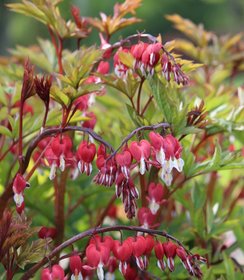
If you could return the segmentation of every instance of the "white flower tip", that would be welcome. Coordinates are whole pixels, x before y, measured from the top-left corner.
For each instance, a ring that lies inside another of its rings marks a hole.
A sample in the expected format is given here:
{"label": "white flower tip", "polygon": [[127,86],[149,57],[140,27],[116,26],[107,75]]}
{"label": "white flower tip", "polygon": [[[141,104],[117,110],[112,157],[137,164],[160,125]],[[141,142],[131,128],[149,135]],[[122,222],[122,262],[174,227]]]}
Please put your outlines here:
{"label": "white flower tip", "polygon": [[61,155],[60,158],[60,162],[59,167],[62,172],[65,170],[65,160],[63,155]]}
{"label": "white flower tip", "polygon": [[71,177],[73,181],[74,180],[78,177],[79,173],[79,169],[78,168],[74,168],[72,171]]}
{"label": "white flower tip", "polygon": [[88,100],[88,107],[91,107],[95,102],[95,94],[93,93],[91,93]]}
{"label": "white flower tip", "polygon": [[140,174],[143,175],[145,174],[146,168],[145,161],[143,157],[140,159]]}
{"label": "white flower tip", "polygon": [[177,169],[178,172],[182,172],[184,164],[184,160],[180,158],[178,159],[174,159],[173,162],[173,167]]}
{"label": "white flower tip", "polygon": [[55,163],[54,162],[51,166],[50,174],[49,175],[49,179],[52,180],[56,177],[56,169],[57,167]]}
{"label": "white flower tip", "polygon": [[104,277],[103,264],[101,263],[100,262],[97,268],[97,275],[99,280],[104,280]]}
{"label": "white flower tip", "polygon": [[159,163],[163,166],[165,163],[165,154],[162,148],[161,147],[158,153],[156,153],[156,158]]}
{"label": "white flower tip", "polygon": [[155,215],[159,209],[160,207],[160,205],[153,199],[154,200],[150,201],[149,207],[153,215],[154,214]]}
{"label": "white flower tip", "polygon": [[91,143],[94,143],[94,139],[89,133],[89,137],[88,135],[89,139],[90,144]]}
{"label": "white flower tip", "polygon": [[13,198],[15,202],[17,207],[20,207],[23,202],[24,202],[24,198],[22,193],[15,193]]}

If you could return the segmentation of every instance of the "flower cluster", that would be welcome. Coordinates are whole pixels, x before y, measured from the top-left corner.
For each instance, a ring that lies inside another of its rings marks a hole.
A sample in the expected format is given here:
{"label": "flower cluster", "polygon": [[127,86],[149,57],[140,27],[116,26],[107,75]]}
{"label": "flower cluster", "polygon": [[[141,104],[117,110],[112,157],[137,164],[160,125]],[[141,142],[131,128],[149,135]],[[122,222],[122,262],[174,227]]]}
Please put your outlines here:
{"label": "flower cluster", "polygon": [[[177,139],[170,134],[163,136],[155,132],[149,132],[149,141],[145,139],[138,141],[133,141],[123,147],[120,152],[111,155],[107,153],[106,148],[103,144],[96,148],[95,144],[85,140],[80,143],[76,152],[73,151],[71,138],[65,134],[47,138],[39,142],[38,149],[34,155],[35,161],[41,156],[41,151],[45,151],[40,163],[50,166],[50,179],[52,180],[56,175],[57,168],[63,171],[67,167],[72,168],[72,177],[75,178],[79,173],[84,173],[88,176],[91,175],[93,168],[92,164],[95,158],[98,171],[94,178],[94,183],[110,187],[115,184],[117,197],[121,197],[124,207],[126,213],[129,218],[133,218],[136,213],[136,201],[139,197],[139,193],[131,176],[135,172],[139,172],[142,176],[153,166],[158,170],[160,178],[167,186],[171,185],[173,178],[172,172],[174,168],[180,173],[183,168],[184,162],[181,157],[182,147]],[[148,198],[149,204],[152,214],[156,214],[165,196],[165,190],[161,184],[155,184],[153,183],[148,186]]]}
{"label": "flower cluster", "polygon": [[[55,178],[57,169],[64,171],[66,167],[70,167],[72,170],[72,177],[75,178],[78,172],[84,173],[90,175],[92,171],[92,162],[96,154],[96,146],[92,143],[87,142],[89,141],[82,141],[79,146],[75,154],[72,150],[72,142],[71,138],[67,135],[62,134],[55,137],[46,138],[38,143],[38,148],[34,154],[34,159],[36,162],[40,156],[41,158],[41,164],[50,166],[50,172],[49,177],[51,180]],[[44,150],[43,157],[41,153]]]}
{"label": "flower cluster", "polygon": [[[106,280],[109,275],[114,280],[114,271],[118,268],[125,279],[136,279],[139,271],[143,272],[148,268],[153,251],[157,260],[157,266],[163,271],[167,269],[171,272],[175,270],[175,258],[178,257],[189,274],[201,279],[202,273],[199,266],[199,262],[206,262],[206,260],[198,255],[193,255],[187,252],[182,246],[178,245],[171,241],[161,242],[155,239],[152,235],[129,237],[122,241],[115,240],[109,236],[100,237],[99,235],[95,235],[91,239],[85,251],[85,257],[82,261],[80,257],[76,252],[70,258],[70,269],[72,274],[71,279],[90,279],[95,269],[99,280],[103,280],[105,276],[104,273],[104,269],[106,269]],[[54,265],[51,270],[47,269],[47,268],[42,271],[42,280],[47,279],[54,279],[52,278],[43,278],[47,274],[52,275],[57,273],[57,279],[65,279],[64,272],[60,272],[60,266]],[[133,274],[134,278],[130,278]]]}
{"label": "flower cluster", "polygon": [[[136,206],[136,200],[139,196],[138,191],[131,177],[131,171],[138,166],[139,172],[142,175],[153,166],[157,168],[161,179],[167,186],[171,185],[173,178],[172,172],[174,168],[179,172],[181,172],[183,168],[184,162],[181,157],[182,148],[178,140],[171,135],[167,135],[164,137],[159,134],[151,131],[149,135],[150,142],[144,139],[138,142],[133,140],[128,146],[124,147],[120,153],[116,153],[115,158],[107,155],[104,147],[100,147],[98,157],[96,162],[99,172],[94,179],[95,183],[111,187],[115,182],[117,198],[121,196],[127,217],[131,218],[135,216]],[[152,213],[156,213],[163,198],[163,190],[161,185],[151,185],[149,189],[149,194],[150,208]]]}
{"label": "flower cluster", "polygon": [[[115,73],[118,77],[122,78],[126,78],[129,72],[134,72],[141,76],[151,76],[157,72],[161,72],[162,76],[169,82],[172,76],[174,81],[178,84],[186,85],[188,82],[188,78],[183,72],[180,65],[176,63],[172,55],[165,51],[161,43],[150,43],[139,42],[139,43],[131,46],[131,48],[124,48],[120,47],[114,56],[114,65]],[[120,59],[120,53],[127,53],[131,55],[134,59],[132,70],[127,64],[126,66]]]}

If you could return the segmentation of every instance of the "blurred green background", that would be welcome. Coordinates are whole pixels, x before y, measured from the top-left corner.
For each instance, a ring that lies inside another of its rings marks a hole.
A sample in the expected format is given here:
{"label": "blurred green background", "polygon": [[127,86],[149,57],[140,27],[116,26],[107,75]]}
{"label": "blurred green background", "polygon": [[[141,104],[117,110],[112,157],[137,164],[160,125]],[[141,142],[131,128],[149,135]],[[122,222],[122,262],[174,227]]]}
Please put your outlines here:
{"label": "blurred green background", "polygon": [[[243,31],[244,23],[244,0],[144,0],[142,5],[138,11],[138,17],[143,19],[143,22],[127,28],[120,35],[124,36],[140,31],[145,31],[154,35],[161,33],[164,41],[175,36],[176,31],[172,27],[170,23],[164,18],[163,15],[177,13],[186,18],[190,19],[196,23],[202,23],[206,29],[214,31],[218,34],[231,33],[235,33]],[[31,18],[28,18],[22,15],[11,12],[6,8],[5,3],[22,2],[17,0],[0,0],[0,55],[7,54],[7,48],[13,48],[16,44],[26,46],[35,43],[36,38],[36,34],[40,37],[48,37],[46,29],[42,24]],[[104,0],[64,0],[61,6],[62,15],[67,19],[71,18],[70,11],[70,6],[74,4],[80,7],[82,16],[99,16],[100,11],[111,14],[114,3],[124,1]],[[91,37],[84,43],[98,42],[97,32],[93,32]],[[67,44],[71,44],[69,41]]]}

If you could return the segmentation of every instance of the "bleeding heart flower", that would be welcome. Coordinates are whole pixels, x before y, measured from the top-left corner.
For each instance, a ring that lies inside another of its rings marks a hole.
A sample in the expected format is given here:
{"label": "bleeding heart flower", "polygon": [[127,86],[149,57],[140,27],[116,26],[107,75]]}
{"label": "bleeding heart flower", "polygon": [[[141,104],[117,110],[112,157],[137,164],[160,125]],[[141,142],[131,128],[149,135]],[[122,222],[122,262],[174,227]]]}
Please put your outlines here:
{"label": "bleeding heart flower", "polygon": [[24,192],[25,188],[30,186],[29,184],[20,173],[18,173],[15,178],[13,184],[12,189],[14,194],[13,198],[15,202],[16,206],[16,211],[20,214],[24,211],[25,207],[24,198]]}
{"label": "bleeding heart flower", "polygon": [[125,242],[120,243],[119,241],[115,240],[114,242],[113,253],[116,258],[120,261],[119,266],[119,270],[123,275],[127,268],[127,262],[132,255],[132,248],[129,242],[123,241]]}
{"label": "bleeding heart flower", "polygon": [[173,168],[175,168],[180,172],[181,172],[183,168],[184,162],[181,157],[181,154],[182,148],[178,140],[170,134],[164,137],[163,137],[159,134],[154,132],[150,132],[149,135],[150,141],[155,151],[156,157],[156,159],[161,166],[160,175],[161,179],[164,181],[167,186],[170,186],[173,178],[171,172]]}
{"label": "bleeding heart flower", "polygon": [[128,240],[125,240],[130,243],[130,246],[132,246],[132,252],[136,260],[136,263],[140,270],[144,270],[145,268],[144,261],[142,257],[145,254],[146,250],[146,241],[144,237],[145,236],[138,236],[134,238],[130,237],[126,239]]}
{"label": "bleeding heart flower", "polygon": [[96,154],[96,146],[92,143],[89,144],[87,141],[83,141],[79,146],[76,154],[78,161],[78,168],[81,173],[85,173],[89,176],[91,174],[92,170],[92,161],[93,161]]}
{"label": "bleeding heart flower", "polygon": [[163,260],[165,254],[163,244],[161,242],[157,242],[154,247],[155,255],[157,259],[157,265],[160,269],[161,270],[165,270],[166,266],[166,262],[165,264],[164,258]]}
{"label": "bleeding heart flower", "polygon": [[97,68],[97,72],[104,75],[108,73],[110,68],[110,66],[108,62],[106,61],[101,61],[98,66]]}
{"label": "bleeding heart flower", "polygon": [[147,229],[153,227],[156,219],[156,215],[152,214],[151,210],[149,208],[143,207],[139,209],[137,214],[140,225]]}
{"label": "bleeding heart flower", "polygon": [[132,157],[130,152],[128,151],[130,150],[125,150],[120,153],[117,153],[115,157],[116,161],[116,163],[120,166],[121,170],[121,172],[126,176],[124,177],[129,178],[130,168],[132,160]]}
{"label": "bleeding heart flower", "polygon": [[122,262],[126,262],[132,255],[132,246],[131,248],[130,243],[125,241],[121,243],[117,240],[114,241],[113,252],[114,256],[120,261]]}
{"label": "bleeding heart flower", "polygon": [[114,241],[112,237],[110,236],[104,236],[102,239],[99,235],[95,235],[90,241],[89,244],[101,244],[101,245],[106,247],[109,248],[110,251],[112,251],[114,245]]}
{"label": "bleeding heart flower", "polygon": [[109,260],[110,252],[109,248],[106,247],[100,244],[90,244],[87,248],[86,250],[87,264],[93,268],[97,268],[97,275],[99,280],[103,280],[104,279],[104,275],[103,266],[107,264],[108,260]]}
{"label": "bleeding heart flower", "polygon": [[146,235],[145,237],[146,247],[145,251],[145,255],[150,255],[150,254],[154,247],[155,241],[153,236],[151,235]]}
{"label": "bleeding heart flower", "polygon": [[160,58],[160,51],[162,48],[162,44],[160,43],[157,43],[153,44],[149,44],[143,53],[141,59],[141,61],[144,66],[145,72],[149,73],[151,75],[155,74],[154,73],[154,68],[157,64]]}
{"label": "bleeding heart flower", "polygon": [[96,115],[92,112],[87,112],[84,114],[86,115],[84,116],[89,118],[89,120],[87,120],[82,123],[82,127],[92,129],[94,129],[95,126],[97,121]]}
{"label": "bleeding heart flower", "polygon": [[134,68],[136,70],[140,70],[142,74],[145,74],[144,64],[142,63],[141,59],[144,52],[148,46],[148,44],[143,42],[141,42],[137,44],[132,46],[130,52],[131,50],[131,53],[135,59]]}
{"label": "bleeding heart flower", "polygon": [[82,262],[80,256],[76,255],[72,255],[74,256],[71,256],[69,260],[70,260],[69,267],[70,265],[70,269],[72,273],[71,278],[71,280],[81,280],[83,279],[81,271],[82,271]]}
{"label": "bleeding heart flower", "polygon": [[61,171],[64,171],[66,166],[71,164],[73,160],[73,155],[71,150],[72,148],[72,141],[70,137],[66,135],[59,135],[54,138],[50,145],[50,149],[49,147],[45,152],[45,157],[51,167],[50,174],[49,176],[50,180],[54,179],[56,175],[56,170],[58,166]]}
{"label": "bleeding heart flower", "polygon": [[82,111],[86,111],[88,108],[88,103],[89,97],[88,95],[84,95],[79,97],[74,101],[74,103],[75,107],[79,110]]}
{"label": "bleeding heart flower", "polygon": [[14,193],[19,193],[17,194],[23,193],[26,187],[30,187],[29,183],[28,183],[20,173],[18,173],[15,178],[13,183],[13,187],[12,188]]}
{"label": "bleeding heart flower", "polygon": [[38,237],[42,239],[49,238],[55,239],[53,238],[56,236],[57,232],[56,228],[52,227],[43,227],[45,226],[41,227],[41,228],[38,233]]}
{"label": "bleeding heart flower", "polygon": [[123,274],[125,280],[139,280],[137,270],[129,264],[126,266],[126,270],[124,270],[122,274]]}
{"label": "bleeding heart flower", "polygon": [[142,176],[145,172],[147,168],[146,164],[146,160],[148,160],[150,156],[151,151],[151,147],[150,143],[146,140],[141,140],[140,142],[136,142],[136,141],[131,142],[130,147],[129,145],[129,150],[135,160],[140,163],[140,173]]}
{"label": "bleeding heart flower", "polygon": [[58,265],[53,265],[51,269],[51,270],[48,268],[43,269],[41,273],[41,280],[63,280],[67,279],[65,277],[64,271],[62,267]]}
{"label": "bleeding heart flower", "polygon": [[94,177],[93,181],[97,184],[106,186],[111,187],[115,180],[117,175],[117,166],[115,162],[114,158],[112,158],[108,160],[106,159],[110,156],[105,154],[107,153],[106,152],[103,147],[102,149],[103,146],[100,146],[99,150],[98,148],[98,156],[96,162],[96,164],[99,170],[99,173]]}
{"label": "bleeding heart flower", "polygon": [[193,270],[190,259],[188,255],[184,249],[185,248],[179,247],[176,250],[176,254],[180,259],[185,269],[190,273],[194,272],[193,271]]}
{"label": "bleeding heart flower", "polygon": [[164,195],[165,195],[166,191],[162,185],[160,183],[156,184],[152,182],[151,184],[150,182],[148,189],[148,193],[149,207],[152,213],[155,214],[156,214],[159,208],[160,208],[160,204],[162,204]]}
{"label": "bleeding heart flower", "polygon": [[176,254],[177,245],[170,241],[167,241],[169,242],[163,243],[163,246],[166,258],[167,258],[167,262],[168,268],[169,268],[171,272],[172,271],[174,270],[174,258]]}
{"label": "bleeding heart flower", "polygon": [[139,198],[139,193],[137,189],[134,184],[133,180],[130,178],[126,178],[124,174],[123,173],[119,173],[116,180],[116,193],[117,197],[120,197],[122,193],[122,201],[124,205],[124,209],[126,214],[129,219],[133,218],[135,216],[136,208],[136,202],[135,200]]}

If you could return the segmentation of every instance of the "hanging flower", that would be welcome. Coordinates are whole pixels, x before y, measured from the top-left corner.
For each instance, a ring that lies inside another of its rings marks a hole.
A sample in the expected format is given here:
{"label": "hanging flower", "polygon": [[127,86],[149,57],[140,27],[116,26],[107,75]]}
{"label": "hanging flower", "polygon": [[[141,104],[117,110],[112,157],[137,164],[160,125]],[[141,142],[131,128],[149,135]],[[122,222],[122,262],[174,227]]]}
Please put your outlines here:
{"label": "hanging flower", "polygon": [[140,174],[143,175],[147,169],[146,161],[149,159],[151,150],[151,146],[149,142],[146,140],[141,140],[140,142],[136,142],[136,141],[131,142],[130,147],[129,145],[129,150],[134,159],[138,162],[139,162],[139,166]]}
{"label": "hanging flower", "polygon": [[74,256],[71,256],[69,260],[70,262],[69,264],[71,272],[72,272],[71,279],[72,280],[83,280],[82,273],[81,274],[82,268],[82,264],[80,256],[76,255],[72,255]]}
{"label": "hanging flower", "polygon": [[127,262],[132,255],[132,248],[129,242],[125,241],[121,243],[119,241],[115,240],[114,242],[113,253],[116,258],[120,261],[119,265],[119,269],[122,274],[123,274],[126,272],[128,264],[127,263]]}
{"label": "hanging flower", "polygon": [[176,255],[176,253],[177,245],[170,241],[169,241],[165,243],[163,243],[164,252],[167,259],[167,265],[170,271],[173,271],[174,269],[174,259]]}
{"label": "hanging flower", "polygon": [[97,275],[99,280],[103,280],[104,279],[104,275],[103,266],[106,265],[109,259],[110,253],[110,249],[105,246],[101,244],[90,244],[86,249],[86,254],[87,262],[88,266],[89,266],[94,269],[97,269]]}
{"label": "hanging flower", "polygon": [[51,167],[50,174],[49,176],[50,180],[54,179],[56,175],[56,169],[58,168],[62,171],[64,171],[67,164],[70,160],[72,162],[73,155],[71,151],[72,145],[72,141],[70,137],[66,135],[58,135],[58,136],[54,138],[50,145],[50,146],[45,152],[45,157]]}
{"label": "hanging flower", "polygon": [[76,155],[78,162],[78,168],[81,173],[86,173],[87,177],[88,176],[91,174],[92,170],[92,161],[93,161],[96,154],[96,146],[92,143],[89,144],[87,141],[82,141],[84,142],[81,142],[78,148]]}
{"label": "hanging flower", "polygon": [[152,214],[156,214],[159,209],[160,205],[163,203],[163,199],[166,191],[162,185],[160,183],[156,184],[152,182],[152,183],[149,184],[148,189],[148,193],[149,207],[152,213]]}
{"label": "hanging flower", "polygon": [[15,178],[13,184],[12,188],[14,195],[13,197],[16,205],[16,209],[19,214],[21,214],[24,210],[25,206],[24,201],[24,192],[25,188],[30,186],[29,184],[20,173],[18,173]]}
{"label": "hanging flower", "polygon": [[130,168],[132,160],[132,156],[129,150],[125,150],[120,153],[117,153],[115,157],[116,161],[116,162],[120,168],[121,172],[125,175],[126,178],[129,178],[130,172]]}
{"label": "hanging flower", "polygon": [[52,269],[47,268],[43,269],[41,273],[41,280],[64,280],[66,279],[65,274],[63,268],[59,265],[54,265],[50,268]]}
{"label": "hanging flower", "polygon": [[155,225],[156,215],[152,214],[151,210],[149,208],[143,207],[139,209],[137,215],[140,225],[142,225],[145,229],[151,228]]}

